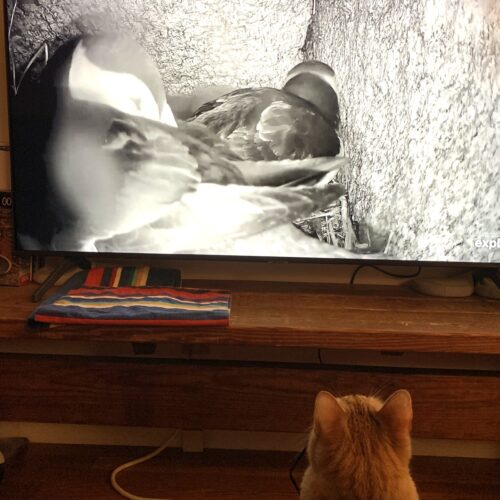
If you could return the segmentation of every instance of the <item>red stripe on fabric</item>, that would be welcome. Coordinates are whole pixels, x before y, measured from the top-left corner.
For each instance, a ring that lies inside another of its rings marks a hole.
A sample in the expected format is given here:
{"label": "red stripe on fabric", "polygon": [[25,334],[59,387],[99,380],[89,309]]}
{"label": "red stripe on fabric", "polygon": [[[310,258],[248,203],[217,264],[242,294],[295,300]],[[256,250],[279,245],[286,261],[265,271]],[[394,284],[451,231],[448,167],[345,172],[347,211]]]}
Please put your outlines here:
{"label": "red stripe on fabric", "polygon": [[222,291],[212,290],[203,291],[199,293],[193,292],[189,292],[189,289],[162,288],[136,287],[119,287],[117,288],[79,288],[70,290],[65,294],[70,296],[75,295],[80,295],[97,296],[106,294],[110,294],[118,296],[137,295],[145,296],[154,295],[168,295],[173,297],[195,299],[222,297],[226,297],[230,294]]}
{"label": "red stripe on fabric", "polygon": [[103,267],[99,267],[97,268],[93,268],[89,270],[84,284],[84,286],[98,286],[101,284],[103,273],[104,275],[104,269]]}
{"label": "red stripe on fabric", "polygon": [[96,325],[133,325],[156,326],[227,326],[229,323],[229,319],[205,320],[158,320],[120,319],[98,320],[78,318],[66,318],[62,317],[41,315],[35,314],[34,319],[37,321],[45,323],[64,324],[78,324],[87,325],[91,324]]}

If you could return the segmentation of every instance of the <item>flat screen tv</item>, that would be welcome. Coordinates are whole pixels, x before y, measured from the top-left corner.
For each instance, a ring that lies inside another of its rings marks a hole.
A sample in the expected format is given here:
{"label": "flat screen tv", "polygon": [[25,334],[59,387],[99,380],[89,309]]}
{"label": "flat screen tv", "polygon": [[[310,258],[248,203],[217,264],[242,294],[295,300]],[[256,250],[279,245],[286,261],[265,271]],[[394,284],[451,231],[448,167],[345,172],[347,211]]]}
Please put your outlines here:
{"label": "flat screen tv", "polygon": [[59,0],[6,0],[4,14],[8,59],[10,133],[17,251],[35,254],[90,254],[318,261],[356,261],[362,258],[391,263],[445,263],[484,265],[500,264],[499,82],[495,24],[500,15],[498,3],[457,1],[438,4],[424,0],[369,3],[326,0],[248,1],[238,0]]}

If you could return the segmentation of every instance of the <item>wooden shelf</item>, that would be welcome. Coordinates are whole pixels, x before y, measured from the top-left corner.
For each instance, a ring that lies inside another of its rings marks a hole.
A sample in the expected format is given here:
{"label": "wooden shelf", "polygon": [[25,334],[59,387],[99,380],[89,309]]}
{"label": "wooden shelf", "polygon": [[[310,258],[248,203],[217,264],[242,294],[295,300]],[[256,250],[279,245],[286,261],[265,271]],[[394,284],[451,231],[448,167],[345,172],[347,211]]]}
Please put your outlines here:
{"label": "wooden shelf", "polygon": [[388,286],[359,286],[233,281],[206,282],[186,280],[185,287],[205,287],[229,290],[232,294],[232,308],[229,328],[211,327],[144,327],[60,326],[35,330],[28,329],[26,321],[34,306],[30,299],[34,286],[0,288],[0,339],[47,339],[119,342],[161,342],[181,344],[206,344],[281,347],[313,347],[318,348],[424,352],[500,354],[500,302],[473,296],[468,298],[452,299],[427,297],[405,288]]}
{"label": "wooden shelf", "polygon": [[412,394],[414,419],[412,433],[414,438],[482,440],[500,442],[500,372],[436,370],[306,364],[295,363],[182,360],[139,358],[122,358],[56,355],[2,354],[0,360],[0,414],[5,421],[34,422],[59,422],[89,425],[118,425],[180,428],[189,430],[210,429],[303,433],[310,427],[315,396],[319,390],[329,390],[338,395],[355,394],[376,394],[384,399],[397,389],[405,388]]}

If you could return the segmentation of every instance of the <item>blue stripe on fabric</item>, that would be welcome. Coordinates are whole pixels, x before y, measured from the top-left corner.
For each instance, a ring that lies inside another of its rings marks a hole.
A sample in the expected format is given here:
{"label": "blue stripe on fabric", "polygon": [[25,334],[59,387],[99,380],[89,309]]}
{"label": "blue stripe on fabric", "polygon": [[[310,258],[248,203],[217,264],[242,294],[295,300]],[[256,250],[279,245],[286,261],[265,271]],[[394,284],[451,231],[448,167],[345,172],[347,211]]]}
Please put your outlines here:
{"label": "blue stripe on fabric", "polygon": [[85,318],[98,318],[104,316],[109,319],[169,319],[173,320],[178,319],[224,319],[229,317],[229,311],[227,308],[205,311],[177,309],[169,309],[167,315],[165,309],[147,308],[136,306],[126,307],[118,306],[102,309],[87,308],[83,309],[76,307],[68,307],[63,310],[59,307],[55,306],[48,306],[37,312],[37,314],[51,316]]}

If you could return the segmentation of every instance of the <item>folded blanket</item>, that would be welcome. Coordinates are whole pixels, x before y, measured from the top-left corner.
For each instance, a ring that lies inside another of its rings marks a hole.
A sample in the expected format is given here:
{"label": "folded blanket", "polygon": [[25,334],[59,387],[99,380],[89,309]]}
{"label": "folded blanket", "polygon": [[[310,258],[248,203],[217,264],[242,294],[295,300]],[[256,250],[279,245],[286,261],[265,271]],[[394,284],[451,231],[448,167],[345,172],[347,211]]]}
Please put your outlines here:
{"label": "folded blanket", "polygon": [[159,282],[175,284],[180,283],[180,274],[176,270],[141,268],[96,268],[78,273],[59,291],[36,308],[32,316],[33,322],[46,323],[120,325],[167,325],[176,326],[227,325],[229,321],[230,307],[230,296],[227,292],[213,290],[181,288],[177,286],[162,286]]}

